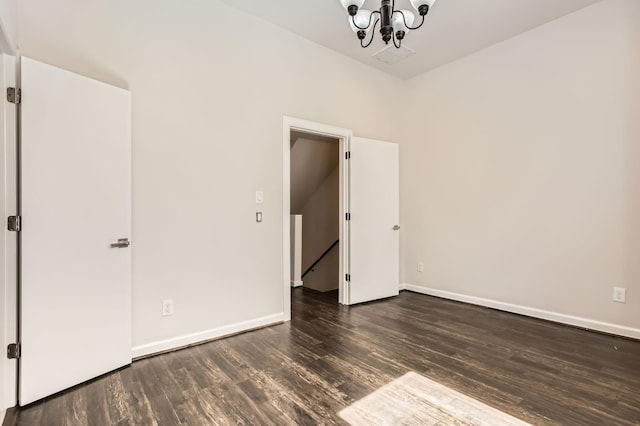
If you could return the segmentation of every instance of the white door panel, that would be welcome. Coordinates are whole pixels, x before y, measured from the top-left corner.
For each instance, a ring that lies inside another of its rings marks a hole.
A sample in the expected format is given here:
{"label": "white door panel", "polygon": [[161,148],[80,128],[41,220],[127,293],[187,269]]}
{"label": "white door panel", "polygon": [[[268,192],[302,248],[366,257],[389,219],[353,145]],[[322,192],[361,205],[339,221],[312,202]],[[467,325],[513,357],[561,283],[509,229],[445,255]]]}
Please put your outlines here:
{"label": "white door panel", "polygon": [[399,293],[399,231],[394,229],[394,225],[399,225],[399,148],[397,144],[361,138],[353,137],[350,144],[351,157],[349,161],[350,173],[350,203],[349,210],[351,214],[350,227],[350,287],[349,304],[359,303],[394,296]]}
{"label": "white door panel", "polygon": [[20,401],[24,405],[130,363],[131,359],[131,248],[110,248],[111,243],[131,236],[131,157],[130,92],[26,58],[22,58],[22,232],[22,311]]}

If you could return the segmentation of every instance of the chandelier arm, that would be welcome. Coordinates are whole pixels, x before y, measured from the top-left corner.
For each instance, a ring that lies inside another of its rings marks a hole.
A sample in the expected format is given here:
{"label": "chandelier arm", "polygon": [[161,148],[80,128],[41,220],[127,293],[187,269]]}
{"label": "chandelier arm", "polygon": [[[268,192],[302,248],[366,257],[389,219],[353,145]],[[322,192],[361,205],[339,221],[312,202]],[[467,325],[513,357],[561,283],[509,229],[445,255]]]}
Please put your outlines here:
{"label": "chandelier arm", "polygon": [[363,42],[363,40],[360,40],[362,49],[363,48],[367,48],[371,44],[373,40],[375,35],[375,31],[377,26],[380,21],[380,19],[377,19],[376,22],[375,22],[371,32],[371,37],[369,41],[366,45]]}
{"label": "chandelier arm", "polygon": [[409,29],[410,30],[414,30],[418,29],[424,24],[426,15],[422,15],[422,20],[420,24],[418,26],[414,27],[410,27],[407,23],[406,18],[404,14],[401,10],[397,10],[399,11],[394,11],[394,13],[397,12],[401,14],[405,27]]}
{"label": "chandelier arm", "polygon": [[393,43],[396,48],[400,48],[401,47],[402,39],[398,40],[398,43],[396,43],[397,38],[396,40],[395,34],[392,33],[392,35]]}
{"label": "chandelier arm", "polygon": [[372,11],[372,12],[369,18],[369,22],[367,26],[363,27],[358,26],[355,21],[355,16],[351,16],[351,19],[353,24],[357,29],[362,30],[366,30],[371,24],[373,17],[374,14],[380,14],[380,12],[378,11]]}

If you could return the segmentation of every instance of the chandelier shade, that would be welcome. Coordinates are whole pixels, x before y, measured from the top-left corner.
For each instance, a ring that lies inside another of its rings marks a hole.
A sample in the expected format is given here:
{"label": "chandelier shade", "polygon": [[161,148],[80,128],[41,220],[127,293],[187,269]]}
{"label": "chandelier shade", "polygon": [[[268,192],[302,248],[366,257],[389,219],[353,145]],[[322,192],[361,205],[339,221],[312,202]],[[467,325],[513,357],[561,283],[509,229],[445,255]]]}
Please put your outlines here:
{"label": "chandelier shade", "polygon": [[364,9],[359,9],[355,16],[349,18],[349,22],[352,29],[356,34],[360,31],[368,32],[371,28],[371,18],[372,12]]}
{"label": "chandelier shade", "polygon": [[[348,7],[354,5],[358,7],[359,8],[361,8],[365,1],[366,0],[340,0],[341,3],[345,9],[348,9]],[[411,2],[416,1],[414,0]],[[419,1],[421,0],[417,0]]]}
{"label": "chandelier shade", "polygon": [[392,23],[396,37],[399,32],[408,32],[413,23],[415,19],[415,15],[411,11],[407,10],[402,10],[394,12],[393,16]]}
{"label": "chandelier shade", "polygon": [[[349,13],[352,17],[357,11],[357,10],[361,8],[365,1],[366,0],[340,0],[340,1],[342,5]],[[352,9],[355,12],[351,13]]]}
{"label": "chandelier shade", "polygon": [[[424,23],[425,17],[437,0],[410,0],[411,5],[418,13],[422,19],[418,26],[413,27],[416,17],[412,11],[395,9],[395,0],[380,0],[380,6],[378,10],[370,11],[366,9],[361,9],[366,0],[340,0],[340,2],[347,11],[349,15],[349,21],[351,28],[356,34],[363,48],[367,47],[372,43],[376,27],[380,24],[380,33],[385,44],[392,40],[396,48],[400,48],[402,41],[410,30],[415,30],[421,27]],[[372,33],[369,41],[365,42],[368,32]]]}
{"label": "chandelier shade", "polygon": [[420,7],[425,5],[429,7],[429,8],[432,7],[435,2],[435,0],[410,0],[411,5],[418,11],[419,11]]}

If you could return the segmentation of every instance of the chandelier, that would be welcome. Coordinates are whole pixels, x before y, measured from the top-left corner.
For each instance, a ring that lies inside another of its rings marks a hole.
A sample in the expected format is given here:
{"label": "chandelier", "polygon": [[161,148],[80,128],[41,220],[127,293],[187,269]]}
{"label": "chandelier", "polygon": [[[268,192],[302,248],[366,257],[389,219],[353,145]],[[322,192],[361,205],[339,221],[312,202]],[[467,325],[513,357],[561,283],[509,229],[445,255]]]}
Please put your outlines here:
{"label": "chandelier", "polygon": [[[361,8],[366,0],[339,0],[349,14],[349,22],[352,29],[357,35],[362,47],[366,48],[372,43],[377,25],[380,24],[380,32],[382,36],[382,40],[387,44],[392,40],[396,48],[400,48],[402,41],[409,30],[414,30],[419,28],[423,25],[426,15],[436,0],[410,0],[411,4],[422,18],[421,23],[413,28],[415,17],[414,13],[408,10],[395,10],[395,0],[381,0],[381,5],[378,10],[372,11]],[[371,37],[365,45],[365,39],[370,31]]]}

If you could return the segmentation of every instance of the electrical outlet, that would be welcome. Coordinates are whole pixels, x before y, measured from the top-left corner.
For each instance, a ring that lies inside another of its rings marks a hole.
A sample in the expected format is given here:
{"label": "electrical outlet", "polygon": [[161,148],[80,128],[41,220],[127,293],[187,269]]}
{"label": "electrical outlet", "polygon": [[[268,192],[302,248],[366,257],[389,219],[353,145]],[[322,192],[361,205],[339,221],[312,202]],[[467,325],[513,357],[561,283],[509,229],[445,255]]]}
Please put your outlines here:
{"label": "electrical outlet", "polygon": [[424,264],[421,262],[420,261],[417,265],[417,271],[419,272],[423,272],[424,270]]}
{"label": "electrical outlet", "polygon": [[613,301],[621,303],[625,303],[626,301],[626,288],[617,287],[613,287]]}
{"label": "electrical outlet", "polygon": [[169,316],[173,315],[174,306],[173,301],[174,300],[168,299],[167,300],[163,300],[162,305],[162,316]]}

